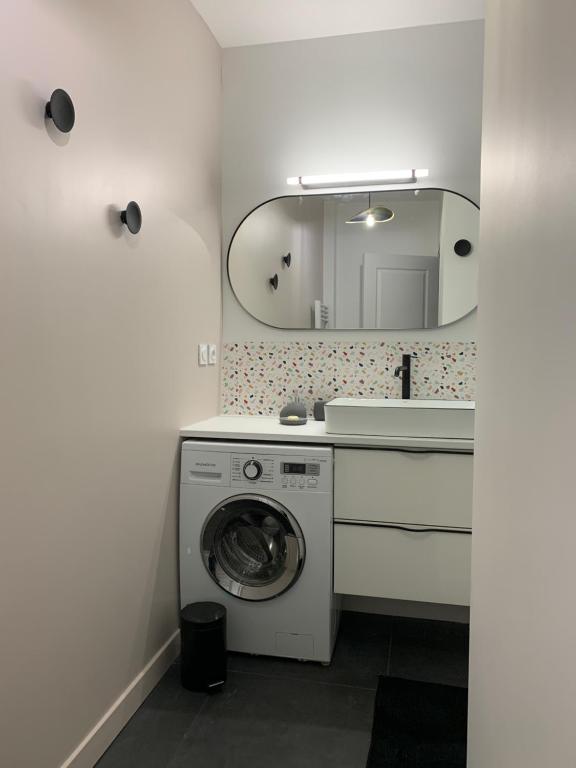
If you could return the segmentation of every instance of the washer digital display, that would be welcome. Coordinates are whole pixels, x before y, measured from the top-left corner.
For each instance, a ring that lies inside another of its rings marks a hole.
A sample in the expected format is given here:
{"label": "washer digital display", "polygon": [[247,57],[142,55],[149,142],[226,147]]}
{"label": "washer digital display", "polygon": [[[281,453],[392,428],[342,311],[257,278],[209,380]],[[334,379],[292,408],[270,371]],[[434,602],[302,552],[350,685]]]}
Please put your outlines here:
{"label": "washer digital display", "polygon": [[306,474],[306,464],[296,463],[283,463],[282,468],[282,474]]}
{"label": "washer digital display", "polygon": [[283,462],[281,465],[281,470],[282,474],[314,475],[320,475],[320,468],[319,464],[291,463],[287,463]]}

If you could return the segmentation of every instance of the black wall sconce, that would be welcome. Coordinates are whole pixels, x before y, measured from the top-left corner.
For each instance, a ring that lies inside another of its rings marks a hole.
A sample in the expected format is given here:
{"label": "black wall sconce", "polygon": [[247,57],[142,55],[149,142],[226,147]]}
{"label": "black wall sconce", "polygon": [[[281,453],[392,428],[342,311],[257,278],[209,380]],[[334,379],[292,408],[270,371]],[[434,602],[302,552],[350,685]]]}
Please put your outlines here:
{"label": "black wall sconce", "polygon": [[291,265],[292,257],[290,251],[288,254],[282,257],[282,261],[288,269]]}
{"label": "black wall sconce", "polygon": [[454,246],[454,250],[457,255],[461,257],[465,257],[469,255],[472,251],[472,245],[470,241],[466,239],[461,239],[456,242]]}
{"label": "black wall sconce", "polygon": [[270,277],[269,282],[273,289],[276,290],[278,289],[279,279],[277,274],[275,274],[271,279]]}
{"label": "black wall sconce", "polygon": [[75,123],[75,109],[71,98],[67,92],[61,89],[56,89],[52,94],[50,100],[46,105],[45,114],[46,118],[52,119],[57,129],[63,133],[67,133],[71,131]]}
{"label": "black wall sconce", "polygon": [[121,212],[120,216],[122,223],[126,225],[128,229],[132,234],[136,234],[140,231],[142,224],[142,213],[138,204],[134,201],[130,201],[127,206],[126,209]]}

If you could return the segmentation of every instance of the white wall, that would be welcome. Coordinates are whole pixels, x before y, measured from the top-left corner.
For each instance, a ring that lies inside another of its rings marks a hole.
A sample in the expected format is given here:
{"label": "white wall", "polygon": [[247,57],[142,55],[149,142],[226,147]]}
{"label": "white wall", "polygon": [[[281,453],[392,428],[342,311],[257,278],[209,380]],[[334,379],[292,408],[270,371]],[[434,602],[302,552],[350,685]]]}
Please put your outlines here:
{"label": "white wall", "polygon": [[[479,225],[479,211],[462,197],[444,194],[443,198],[440,235],[439,320],[440,324],[449,323],[471,311],[478,304],[478,273],[480,258],[478,243]],[[454,249],[454,244],[463,238],[470,241],[472,249],[468,256],[459,256]]]}
{"label": "white wall", "polygon": [[[217,412],[218,370],[196,368],[196,342],[218,340],[220,317],[219,196],[220,50],[188,0],[17,0],[0,5],[0,91],[3,105],[0,127],[0,429],[0,649],[0,765],[12,768],[58,768],[177,628],[176,516],[178,427]],[[57,86],[69,90],[77,107],[77,124],[67,141],[44,123],[44,103]],[[118,223],[119,209],[133,198],[143,206],[144,225],[139,237],[128,236]]]}
{"label": "white wall", "polygon": [[574,351],[576,265],[574,227],[576,176],[575,149],[576,97],[574,89],[576,5],[570,0],[517,2],[488,1],[487,11],[485,110],[483,135],[479,342],[480,346],[472,589],[469,768],[532,768],[573,766],[576,713],[576,616],[574,611],[576,522],[574,489],[576,358]]}
{"label": "white wall", "polygon": [[334,231],[333,239],[335,259],[334,297],[332,301],[328,300],[328,305],[334,304],[336,324],[340,328],[363,328],[363,267],[366,254],[375,254],[389,257],[423,255],[437,259],[442,200],[439,192],[429,196],[423,193],[419,197],[410,199],[389,197],[379,194],[372,195],[372,205],[384,205],[393,210],[395,215],[391,221],[369,228],[363,225],[350,225],[345,222],[364,208],[368,207],[368,202],[333,202],[330,207],[333,211]]}
{"label": "white wall", "polygon": [[[287,193],[285,178],[299,174],[426,166],[432,170],[428,185],[451,189],[479,201],[483,23],[477,21],[339,37],[228,49],[224,51],[223,201],[224,253],[236,226],[252,208],[267,199]],[[237,304],[226,281],[224,285],[224,336],[226,341],[301,339],[301,332],[272,330],[256,322]],[[306,339],[389,339],[466,340],[475,338],[474,316],[446,328],[424,332],[308,332]]]}

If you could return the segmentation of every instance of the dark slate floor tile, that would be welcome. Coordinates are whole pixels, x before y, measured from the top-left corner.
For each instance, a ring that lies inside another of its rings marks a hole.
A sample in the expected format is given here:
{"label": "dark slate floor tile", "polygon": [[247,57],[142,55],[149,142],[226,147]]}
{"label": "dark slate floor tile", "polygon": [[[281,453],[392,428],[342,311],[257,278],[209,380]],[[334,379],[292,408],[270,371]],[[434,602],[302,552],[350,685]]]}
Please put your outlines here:
{"label": "dark slate floor tile", "polygon": [[211,697],[193,722],[168,768],[269,768],[275,766],[286,768],[364,768],[370,741],[374,693],[365,689],[308,681],[231,672],[225,690]]}
{"label": "dark slate floor tile", "polygon": [[245,654],[229,654],[229,669],[233,671],[260,674],[369,688],[375,690],[378,683],[378,676],[387,673],[392,623],[390,617],[348,612],[342,614],[340,630],[332,662],[328,667],[316,663],[262,656],[252,656]]}
{"label": "dark slate floor tile", "polygon": [[97,768],[265,768],[324,768],[364,768],[370,737],[374,692],[380,674],[458,685],[467,685],[468,627],[461,624],[388,617],[344,612],[336,651],[331,667],[280,659],[231,654],[229,660],[229,681],[223,693],[212,696],[191,693],[180,687],[178,664],[172,667],[100,761]]}
{"label": "dark slate floor tile", "polygon": [[174,756],[186,733],[208,697],[204,694],[189,692],[181,687],[179,665],[173,665],[151,693],[97,764],[97,768],[128,768],[128,766],[140,768],[165,768]]}
{"label": "dark slate floor tile", "polygon": [[404,677],[417,680],[460,686],[464,687],[468,685],[468,674],[469,634],[467,625],[448,622],[406,619],[396,619],[393,623],[389,673],[391,676]]}

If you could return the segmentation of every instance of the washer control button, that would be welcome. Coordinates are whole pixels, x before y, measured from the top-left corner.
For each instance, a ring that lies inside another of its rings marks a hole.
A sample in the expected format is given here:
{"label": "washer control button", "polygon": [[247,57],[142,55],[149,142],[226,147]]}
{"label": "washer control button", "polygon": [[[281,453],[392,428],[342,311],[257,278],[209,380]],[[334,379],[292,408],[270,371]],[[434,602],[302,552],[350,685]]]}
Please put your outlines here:
{"label": "washer control button", "polygon": [[317,487],[318,483],[317,479],[315,478],[309,478],[307,481],[308,488],[309,487]]}
{"label": "washer control button", "polygon": [[259,479],[262,474],[263,470],[261,463],[255,460],[250,460],[245,463],[243,467],[243,473],[246,478],[250,480],[255,480]]}

